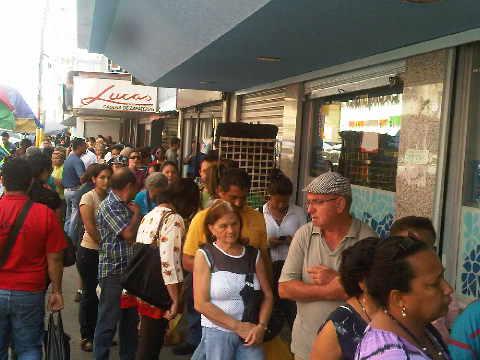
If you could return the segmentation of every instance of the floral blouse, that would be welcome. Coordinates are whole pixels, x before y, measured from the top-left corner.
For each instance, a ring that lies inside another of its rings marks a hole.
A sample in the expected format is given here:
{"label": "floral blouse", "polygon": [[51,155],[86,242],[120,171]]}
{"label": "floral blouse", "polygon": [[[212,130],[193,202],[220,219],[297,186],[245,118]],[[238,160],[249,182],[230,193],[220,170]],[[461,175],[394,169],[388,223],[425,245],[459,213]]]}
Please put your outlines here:
{"label": "floral blouse", "polygon": [[[167,285],[183,282],[183,273],[181,263],[181,246],[185,231],[184,221],[180,215],[174,213],[167,216],[159,234],[159,246],[163,278],[166,286]],[[138,230],[136,243],[151,244],[154,237],[157,231],[160,221],[164,214],[172,210],[168,208],[157,206],[143,218]]]}

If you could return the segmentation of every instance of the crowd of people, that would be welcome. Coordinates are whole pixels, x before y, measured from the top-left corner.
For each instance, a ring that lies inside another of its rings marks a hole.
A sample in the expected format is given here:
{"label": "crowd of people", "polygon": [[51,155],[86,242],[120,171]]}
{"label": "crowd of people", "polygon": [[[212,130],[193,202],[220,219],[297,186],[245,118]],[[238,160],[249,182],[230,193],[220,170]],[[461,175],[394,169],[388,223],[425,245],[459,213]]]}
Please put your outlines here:
{"label": "crowd of people", "polygon": [[[101,136],[85,139],[66,136],[45,140],[39,148],[26,143],[14,147],[4,132],[0,149],[2,194],[0,201],[0,358],[6,358],[10,350],[20,359],[41,359],[45,302],[48,287],[47,308],[51,311],[63,310],[62,281],[65,250],[74,247],[78,275],[79,325],[82,351],[92,352],[95,359],[108,359],[118,327],[119,353],[121,359],[158,359],[170,326],[182,314],[186,327],[184,340],[173,349],[174,353],[204,360],[255,359],[477,359],[480,354],[480,319],[478,302],[473,303],[455,319],[461,310],[451,287],[443,278],[444,269],[435,251],[436,233],[430,219],[414,216],[398,219],[392,226],[390,237],[381,240],[368,225],[351,216],[352,190],[348,179],[333,171],[327,171],[313,180],[304,190],[306,198],[305,208],[292,204],[294,188],[290,179],[278,169],[272,171],[264,205],[255,210],[246,203],[251,184],[249,176],[231,160],[219,158],[216,152],[196,153],[193,146],[186,178],[179,171],[179,139],[171,139],[169,149],[132,148]],[[165,289],[165,306],[156,305],[146,297],[126,291],[122,285],[142,247],[155,248],[161,259],[158,267],[148,270],[162,275],[158,286]]]}

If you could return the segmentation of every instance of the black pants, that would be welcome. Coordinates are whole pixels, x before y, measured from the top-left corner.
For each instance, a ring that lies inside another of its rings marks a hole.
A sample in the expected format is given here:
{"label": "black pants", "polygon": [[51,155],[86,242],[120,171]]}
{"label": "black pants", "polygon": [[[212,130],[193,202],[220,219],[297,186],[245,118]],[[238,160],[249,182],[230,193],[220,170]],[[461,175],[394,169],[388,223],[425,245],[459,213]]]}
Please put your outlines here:
{"label": "black pants", "polygon": [[158,360],[160,352],[164,343],[164,338],[168,325],[168,321],[165,319],[154,319],[147,316],[141,316],[141,320],[136,358],[136,360]]}
{"label": "black pants", "polygon": [[98,298],[96,292],[96,288],[98,284],[97,273],[98,275],[98,270],[99,254],[97,250],[88,249],[80,246],[77,251],[77,260],[76,260],[78,271],[81,277],[83,285],[82,294],[79,306],[79,318],[81,337],[90,341],[93,341],[98,312]]}
{"label": "black pants", "polygon": [[293,324],[295,319],[297,310],[296,307],[296,303],[290,300],[280,299],[278,295],[278,283],[284,263],[284,261],[276,261],[272,263],[273,277],[274,283],[273,290],[274,296],[276,300],[276,305],[282,312],[291,330],[293,328]]}

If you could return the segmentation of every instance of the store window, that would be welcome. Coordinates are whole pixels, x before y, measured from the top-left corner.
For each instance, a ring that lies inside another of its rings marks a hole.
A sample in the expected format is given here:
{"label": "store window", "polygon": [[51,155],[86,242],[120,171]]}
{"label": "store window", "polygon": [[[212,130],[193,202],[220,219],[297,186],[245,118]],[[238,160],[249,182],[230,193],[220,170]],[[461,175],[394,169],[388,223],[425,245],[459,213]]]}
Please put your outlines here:
{"label": "store window", "polygon": [[395,191],[397,163],[402,109],[402,88],[378,89],[366,92],[348,94],[316,100],[313,109],[314,113],[312,151],[310,159],[310,177],[316,177],[331,167],[348,178],[353,184],[391,191]]}

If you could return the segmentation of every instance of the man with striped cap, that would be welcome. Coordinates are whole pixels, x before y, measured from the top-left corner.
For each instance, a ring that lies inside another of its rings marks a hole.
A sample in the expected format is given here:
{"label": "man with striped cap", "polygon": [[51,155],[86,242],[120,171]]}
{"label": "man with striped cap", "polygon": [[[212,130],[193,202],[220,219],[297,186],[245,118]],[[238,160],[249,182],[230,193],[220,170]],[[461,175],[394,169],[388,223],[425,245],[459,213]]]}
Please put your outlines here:
{"label": "man with striped cap", "polygon": [[316,178],[305,188],[307,209],[312,221],[298,229],[291,243],[287,257],[279,281],[279,296],[297,302],[297,313],[292,332],[292,342],[291,347],[296,359],[306,360],[310,358],[311,347],[318,330],[331,312],[347,298],[344,290],[339,280],[338,270],[340,263],[342,251],[364,238],[377,236],[371,228],[350,215],[350,207],[352,200],[352,194],[350,181],[338,173],[328,171]]}

